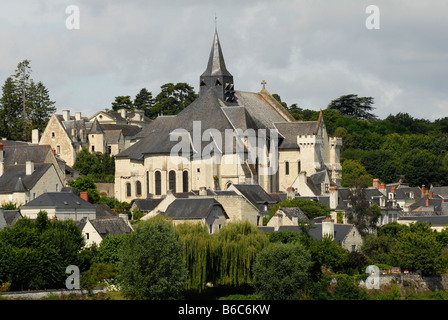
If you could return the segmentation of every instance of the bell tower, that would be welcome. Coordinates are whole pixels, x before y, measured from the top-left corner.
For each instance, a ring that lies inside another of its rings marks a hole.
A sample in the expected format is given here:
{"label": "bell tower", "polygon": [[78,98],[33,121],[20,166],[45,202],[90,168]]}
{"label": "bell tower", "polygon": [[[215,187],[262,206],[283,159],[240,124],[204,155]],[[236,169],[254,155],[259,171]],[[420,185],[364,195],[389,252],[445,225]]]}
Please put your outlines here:
{"label": "bell tower", "polygon": [[214,38],[209,58],[208,64],[206,69],[200,77],[200,86],[199,93],[200,95],[209,90],[214,90],[219,98],[228,103],[232,103],[236,102],[234,91],[233,77],[227,69],[225,63],[216,27],[215,30]]}

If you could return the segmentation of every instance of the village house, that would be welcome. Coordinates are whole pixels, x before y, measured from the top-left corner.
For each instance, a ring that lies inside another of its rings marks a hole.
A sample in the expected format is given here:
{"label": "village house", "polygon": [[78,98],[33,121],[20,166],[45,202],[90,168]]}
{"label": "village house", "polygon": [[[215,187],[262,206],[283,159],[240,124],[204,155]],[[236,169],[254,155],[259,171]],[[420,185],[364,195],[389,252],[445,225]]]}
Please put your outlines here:
{"label": "village house", "polygon": [[[82,117],[80,112],[76,112],[74,117],[70,114],[70,110],[63,110],[62,114],[53,114],[41,136],[37,133],[33,131],[33,144],[49,145],[59,157],[65,161],[68,166],[73,166],[78,152],[85,148],[92,152],[99,152],[114,155],[119,153],[130,146],[132,138],[135,135],[141,130],[142,125],[150,121],[145,117],[140,121],[134,121],[135,115],[139,112],[133,112],[132,118],[122,118],[121,113],[117,112],[103,111],[96,114],[90,118]],[[106,119],[115,119],[113,122]]]}
{"label": "village house", "polygon": [[74,220],[74,221],[88,218],[95,219],[97,210],[94,205],[71,192],[46,192],[33,200],[20,207],[22,216],[32,219],[36,219],[39,212],[42,211],[46,211],[49,219],[55,219],[63,221],[66,220]]}
{"label": "village house", "polygon": [[175,224],[186,223],[201,223],[207,226],[210,234],[212,234],[220,230],[226,223],[229,219],[229,217],[221,204],[213,198],[177,198],[168,206],[164,214],[171,219]]}
{"label": "village house", "polygon": [[[298,178],[300,172],[306,172],[306,177],[325,170],[329,178],[324,174],[321,189],[325,192],[331,185],[340,185],[341,169],[339,155],[342,142],[341,138],[328,136],[322,112],[317,121],[296,121],[289,113],[267,90],[264,81],[262,91],[255,93],[235,90],[233,78],[226,66],[217,32],[215,33],[206,70],[199,77],[199,97],[177,115],[173,116],[160,116],[151,122],[135,136],[136,142],[130,147],[116,155],[115,188],[115,198],[129,202],[135,199],[162,198],[170,189],[172,193],[188,192],[202,187],[215,190],[227,190],[232,184],[258,184],[268,193],[283,191],[294,184],[299,193],[305,193]],[[248,155],[253,148],[253,141],[266,142],[257,146],[257,156],[250,160]],[[178,145],[189,146],[189,152],[181,153]],[[275,142],[275,136],[278,137],[278,148],[270,148],[271,142]],[[237,149],[237,144],[243,151],[244,159],[240,159],[241,154]]]}
{"label": "village house", "polygon": [[56,158],[49,145],[41,145],[41,146],[2,140],[0,143],[0,203],[7,202],[12,202],[19,205],[27,203],[45,192],[54,192],[61,191],[65,184],[65,163]]}
{"label": "village house", "polygon": [[90,247],[95,244],[100,245],[103,239],[108,236],[113,236],[121,234],[126,234],[132,232],[133,228],[129,222],[126,214],[121,214],[120,216],[112,217],[100,218],[96,219],[84,218],[76,222],[77,226],[81,231],[84,237],[86,242],[85,247]]}

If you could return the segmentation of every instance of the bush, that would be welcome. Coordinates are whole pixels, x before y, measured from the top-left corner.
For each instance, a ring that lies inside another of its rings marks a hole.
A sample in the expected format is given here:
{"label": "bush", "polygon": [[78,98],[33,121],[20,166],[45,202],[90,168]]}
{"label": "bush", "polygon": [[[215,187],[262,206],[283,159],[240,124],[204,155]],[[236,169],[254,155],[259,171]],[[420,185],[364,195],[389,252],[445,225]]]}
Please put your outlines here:
{"label": "bush", "polygon": [[288,300],[299,299],[302,297],[309,274],[309,270],[311,266],[311,258],[309,252],[299,243],[290,244],[276,243],[272,243],[265,248],[257,255],[253,271],[253,285],[258,293],[262,295],[265,299],[276,300]]}
{"label": "bush", "polygon": [[186,270],[185,263],[183,259],[183,243],[171,222],[159,216],[140,222],[133,233],[127,235],[123,241],[119,251],[119,267],[118,280],[124,296],[131,299],[150,300],[163,300],[180,298],[181,294],[186,282]]}

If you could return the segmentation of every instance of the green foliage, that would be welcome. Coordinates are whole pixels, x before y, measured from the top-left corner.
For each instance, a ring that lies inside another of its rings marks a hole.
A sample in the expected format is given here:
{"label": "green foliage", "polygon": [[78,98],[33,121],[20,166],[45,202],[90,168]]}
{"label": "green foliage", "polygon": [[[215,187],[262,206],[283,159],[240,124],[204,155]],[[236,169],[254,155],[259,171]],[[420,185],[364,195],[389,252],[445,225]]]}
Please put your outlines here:
{"label": "green foliage", "polygon": [[78,177],[77,179],[68,181],[68,184],[72,187],[77,191],[80,192],[84,192],[89,190],[90,189],[96,189],[96,186],[93,180],[87,177]]}
{"label": "green foliage", "polygon": [[365,168],[359,161],[347,159],[342,164],[342,180],[341,185],[344,187],[350,187],[357,186],[365,188],[372,184],[372,177]]}
{"label": "green foliage", "polygon": [[50,100],[49,91],[42,82],[35,82],[31,77],[31,68],[29,60],[23,60],[18,64],[14,75],[7,78],[2,88],[2,96],[0,99],[0,133],[2,137],[6,137],[9,140],[30,140],[32,129],[38,129],[42,132],[45,128],[50,116],[56,111],[55,102]]}
{"label": "green foliage", "polygon": [[280,207],[299,207],[310,220],[311,220],[317,217],[325,216],[329,216],[330,208],[322,203],[311,200],[305,199],[296,198],[290,200],[286,199],[274,205],[269,208],[269,216],[264,218],[264,226],[268,222],[278,209]]}
{"label": "green foliage", "polygon": [[11,282],[11,290],[41,289],[50,288],[59,288],[64,286],[66,277],[65,270],[67,266],[72,264],[77,265],[80,251],[84,244],[84,239],[78,227],[71,221],[49,221],[46,212],[40,212],[35,222],[25,217],[19,220],[13,227],[0,230],[0,282]]}
{"label": "green foliage", "polygon": [[446,231],[441,234],[429,228],[431,226],[424,223],[419,223],[406,226],[395,223],[379,228],[377,236],[371,236],[367,237],[363,245],[362,250],[368,258],[370,263],[376,264],[381,263],[395,266],[412,271],[420,271],[425,275],[432,275],[442,273],[446,271],[448,266],[448,260],[446,257]]}
{"label": "green foliage", "polygon": [[183,243],[172,223],[158,216],[148,220],[140,222],[133,233],[127,235],[124,240],[119,251],[119,267],[118,280],[121,286],[122,293],[126,298],[145,300],[174,299],[179,298],[185,285],[187,276],[185,264],[183,257]]}
{"label": "green foliage", "polygon": [[374,110],[373,103],[373,97],[359,97],[354,94],[350,94],[339,97],[338,99],[332,100],[328,106],[328,109],[337,110],[342,115],[351,117],[355,119],[359,119],[372,120],[376,118],[376,116],[368,111]]}
{"label": "green foliage", "polygon": [[180,112],[198,97],[198,96],[194,91],[193,87],[192,87],[186,83],[179,83],[175,84],[171,83],[168,83],[161,86],[161,91],[156,97],[154,101],[154,105],[147,114],[151,118],[156,118],[159,114],[168,115],[174,115]]}
{"label": "green foliage", "polygon": [[107,153],[93,152],[89,152],[85,147],[77,154],[73,168],[74,168],[95,181],[108,182],[114,182],[115,166],[114,158]]}
{"label": "green foliage", "polygon": [[124,109],[128,111],[133,110],[133,103],[129,96],[117,96],[114,102],[112,102],[112,110],[116,112],[117,111],[121,109]]}
{"label": "green foliage", "polygon": [[299,299],[302,297],[308,278],[308,274],[311,264],[310,254],[301,243],[287,244],[276,242],[278,243],[272,243],[262,250],[257,256],[253,269],[253,285],[256,289],[257,293],[261,294],[265,299],[274,300],[284,300]]}

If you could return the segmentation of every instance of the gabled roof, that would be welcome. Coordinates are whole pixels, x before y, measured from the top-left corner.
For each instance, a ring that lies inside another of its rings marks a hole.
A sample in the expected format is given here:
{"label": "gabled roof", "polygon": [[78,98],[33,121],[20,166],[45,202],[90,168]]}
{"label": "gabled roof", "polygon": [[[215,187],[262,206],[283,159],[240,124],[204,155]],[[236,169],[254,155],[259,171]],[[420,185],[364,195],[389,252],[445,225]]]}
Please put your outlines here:
{"label": "gabled roof", "polygon": [[34,172],[30,175],[26,175],[26,165],[22,164],[14,165],[9,166],[2,176],[0,176],[0,194],[9,194],[15,192],[24,192],[32,189],[35,185],[42,177],[53,165],[49,163],[41,163],[37,164],[34,164]]}
{"label": "gabled roof", "polygon": [[298,221],[306,223],[309,223],[310,221],[309,219],[299,207],[283,207],[278,209],[278,211],[284,212],[286,216],[290,219],[295,218],[293,217],[298,218]]}
{"label": "gabled roof", "polygon": [[100,125],[100,124],[96,118],[95,119],[89,132],[89,134],[102,134],[104,133]]}
{"label": "gabled roof", "polygon": [[206,219],[211,213],[214,207],[217,206],[221,207],[226,218],[228,217],[223,208],[221,204],[213,198],[177,198],[169,205],[165,212],[166,215],[172,219],[178,220],[187,219]]}
{"label": "gabled roof", "polygon": [[41,195],[21,207],[24,208],[79,208],[96,210],[96,207],[92,204],[84,200],[75,194],[71,192],[48,192]]}
{"label": "gabled roof", "polygon": [[32,161],[35,163],[42,163],[46,162],[47,157],[50,152],[52,152],[50,145],[36,145],[11,144],[7,145],[4,145],[4,163],[6,167],[17,164],[24,164],[28,161]]}
{"label": "gabled roof", "polygon": [[260,185],[256,184],[233,184],[230,188],[231,191],[233,187],[242,195],[260,211],[264,211],[264,204],[270,205],[278,202],[270,196]]}
{"label": "gabled roof", "polygon": [[138,209],[142,211],[143,212],[147,212],[152,211],[155,207],[156,209],[157,205],[164,199],[159,198],[157,199],[135,199],[134,202]]}
{"label": "gabled roof", "polygon": [[112,218],[108,218],[96,219],[88,220],[102,238],[106,237],[107,235],[114,236],[119,234],[130,233],[132,230],[123,218],[117,217]]}

